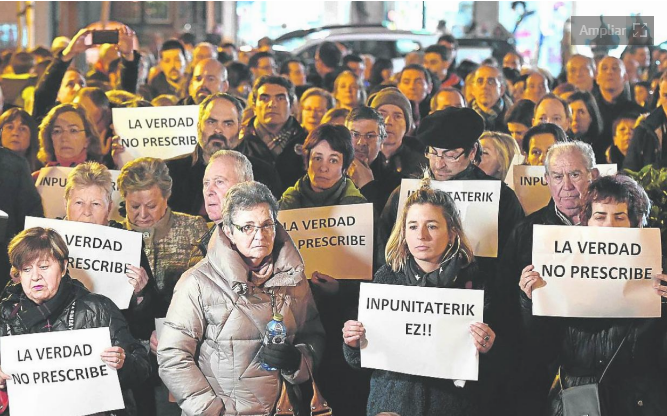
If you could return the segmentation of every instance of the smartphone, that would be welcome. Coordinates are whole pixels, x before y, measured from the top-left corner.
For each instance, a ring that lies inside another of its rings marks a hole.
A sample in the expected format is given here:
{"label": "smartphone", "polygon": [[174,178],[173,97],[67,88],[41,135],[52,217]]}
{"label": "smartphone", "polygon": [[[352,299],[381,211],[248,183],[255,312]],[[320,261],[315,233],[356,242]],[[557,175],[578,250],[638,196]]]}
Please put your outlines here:
{"label": "smartphone", "polygon": [[119,40],[119,34],[118,30],[93,30],[92,33],[92,44],[117,44]]}

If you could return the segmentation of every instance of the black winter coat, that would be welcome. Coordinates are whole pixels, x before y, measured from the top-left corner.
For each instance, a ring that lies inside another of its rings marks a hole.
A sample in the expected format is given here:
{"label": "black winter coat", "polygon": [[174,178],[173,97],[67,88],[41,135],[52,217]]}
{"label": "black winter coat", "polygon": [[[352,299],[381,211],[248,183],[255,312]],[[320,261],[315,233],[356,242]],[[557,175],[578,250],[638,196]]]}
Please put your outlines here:
{"label": "black winter coat", "polygon": [[[488,387],[490,365],[494,359],[494,347],[489,353],[480,355],[479,382],[467,381],[463,388],[456,387],[452,380],[411,375],[382,370],[372,370],[370,393],[367,406],[367,416],[374,416],[381,412],[393,412],[407,416],[472,416],[488,414]],[[375,275],[373,283],[409,286],[409,280],[403,272],[394,272],[389,265],[383,265]],[[478,282],[476,268],[472,265],[460,271],[456,283],[457,288],[477,287]],[[343,348],[347,363],[356,368],[361,368],[360,350],[348,346],[344,343]],[[488,293],[485,291],[485,309],[484,316],[486,316],[489,302]]]}
{"label": "black winter coat", "polygon": [[[533,357],[546,363],[554,361],[561,369],[561,379],[564,388],[597,382],[627,332],[628,337],[599,386],[602,412],[605,416],[664,416],[667,412],[667,303],[662,303],[662,318],[646,319],[607,319],[538,317],[532,315],[532,302],[523,292],[521,298],[523,317],[527,332],[531,339],[530,344],[540,352]],[[552,416],[563,415],[559,384],[555,383],[549,395],[547,407],[541,414]]]}
{"label": "black winter coat", "polygon": [[[69,291],[69,297],[65,307],[58,313],[54,312],[51,316],[55,318],[51,321],[52,331],[63,331],[69,329],[68,320],[70,309],[74,306],[74,324],[72,329],[85,329],[103,327],[109,327],[111,335],[111,345],[122,347],[126,355],[125,362],[122,368],[117,371],[122,390],[126,390],[140,385],[146,381],[150,375],[150,368],[146,349],[131,335],[127,324],[121,312],[111,300],[101,295],[89,292],[78,280],[71,279],[67,273],[60,282],[61,289]],[[25,296],[20,282],[7,284],[0,297],[0,336],[19,335],[36,332],[29,328],[25,328],[22,321],[16,312],[16,306],[21,298]]]}
{"label": "black winter coat", "polygon": [[657,136],[662,134],[663,125],[667,124],[667,119],[664,108],[661,106],[652,111],[646,119],[640,123],[634,131],[627,153],[623,163],[623,168],[635,171],[640,171],[643,167],[654,163],[660,166],[665,166],[661,156],[661,141],[666,138]]}

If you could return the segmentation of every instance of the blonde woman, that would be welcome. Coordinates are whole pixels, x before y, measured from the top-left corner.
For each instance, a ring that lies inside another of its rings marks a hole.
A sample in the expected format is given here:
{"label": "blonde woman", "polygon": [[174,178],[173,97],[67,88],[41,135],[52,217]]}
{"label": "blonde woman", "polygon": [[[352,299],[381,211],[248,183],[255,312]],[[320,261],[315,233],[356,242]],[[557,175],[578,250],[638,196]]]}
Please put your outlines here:
{"label": "blonde woman", "polygon": [[516,155],[520,155],[520,151],[516,142],[511,136],[503,133],[487,131],[483,133],[479,140],[482,151],[481,162],[477,165],[481,169],[488,175],[504,181],[510,167]]}
{"label": "blonde woman", "polygon": [[[450,288],[481,288],[479,276],[472,251],[463,232],[458,212],[451,197],[444,192],[430,188],[426,178],[421,188],[409,196],[389,239],[385,252],[387,263],[375,275],[373,283],[412,286]],[[374,370],[371,379],[371,388],[367,406],[367,415],[390,411],[403,415],[415,415],[432,416],[445,414],[466,416],[487,414],[486,395],[478,382],[466,382],[464,388],[457,387],[452,380],[440,379],[395,373],[383,370]],[[351,320],[346,322],[343,329],[344,351],[347,362],[353,367],[360,368],[360,342],[366,336],[362,322]],[[486,323],[476,322],[470,326],[471,341],[480,353],[486,354],[493,348],[496,334]],[[480,364],[481,380],[488,361],[482,360]],[[427,361],[433,357],[423,357]],[[416,352],[406,351],[407,355]]]}

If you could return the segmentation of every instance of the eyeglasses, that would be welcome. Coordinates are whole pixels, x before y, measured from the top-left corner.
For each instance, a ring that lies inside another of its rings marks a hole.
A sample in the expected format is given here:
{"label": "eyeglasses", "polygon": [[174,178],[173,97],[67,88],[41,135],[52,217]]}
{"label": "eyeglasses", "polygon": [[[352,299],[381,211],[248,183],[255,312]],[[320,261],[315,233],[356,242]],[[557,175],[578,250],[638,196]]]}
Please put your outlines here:
{"label": "eyeglasses", "polygon": [[369,133],[363,134],[359,132],[352,130],[350,132],[352,139],[357,140],[361,138],[365,139],[367,141],[374,141],[381,137],[379,134],[375,133]]}
{"label": "eyeglasses", "polygon": [[73,128],[69,129],[64,129],[56,128],[52,130],[52,136],[60,136],[67,132],[68,134],[73,136],[86,131],[82,130]]}
{"label": "eyeglasses", "polygon": [[269,235],[272,235],[275,231],[276,224],[272,222],[266,224],[262,226],[256,226],[252,224],[248,224],[241,226],[237,225],[233,223],[232,224],[237,230],[243,233],[248,236],[254,236],[258,230],[265,232]]}
{"label": "eyeglasses", "polygon": [[436,150],[432,148],[428,148],[430,149],[426,151],[426,157],[431,156],[439,159],[443,159],[447,162],[456,162],[465,154],[465,150],[463,150],[456,156],[451,156],[445,155],[444,151],[442,154],[438,154]]}

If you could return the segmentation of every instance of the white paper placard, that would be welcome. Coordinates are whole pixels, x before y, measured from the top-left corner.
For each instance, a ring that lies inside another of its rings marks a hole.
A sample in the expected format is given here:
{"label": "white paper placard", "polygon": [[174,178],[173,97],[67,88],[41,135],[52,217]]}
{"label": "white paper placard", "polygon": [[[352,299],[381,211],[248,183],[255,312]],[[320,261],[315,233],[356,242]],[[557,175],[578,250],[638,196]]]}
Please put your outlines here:
{"label": "white paper placard", "polygon": [[158,342],[159,342],[166,318],[155,318],[156,338],[157,336]]}
{"label": "white paper placard", "polygon": [[598,169],[600,176],[610,176],[616,174],[618,170],[617,168],[617,164],[597,164],[596,167]]}
{"label": "white paper placard", "polygon": [[523,208],[526,216],[546,206],[550,200],[551,196],[545,176],[546,171],[544,166],[530,166],[522,165],[520,166],[515,166],[513,170],[514,174],[513,181],[514,185],[513,188]]}
{"label": "white paper placard", "polygon": [[[65,189],[68,175],[75,168],[54,166],[52,167],[45,167],[41,169],[36,182],[36,187],[41,197],[45,218],[65,218],[66,212]],[[113,182],[112,199],[113,206],[109,218],[121,222],[125,219],[119,214],[118,209],[122,198],[117,186],[117,181],[120,171],[116,170],[108,170],[111,174]]]}
{"label": "white paper placard", "polygon": [[88,329],[72,330],[3,337],[1,345],[2,371],[13,377],[7,381],[8,394],[12,416],[32,416],[39,415],[62,416],[81,416],[118,409],[125,408],[117,372],[102,361],[100,355],[105,348],[112,347],[109,327]]}
{"label": "white paper placard", "polygon": [[361,343],[361,367],[380,369],[408,374],[456,380],[478,380],[478,354],[469,327],[473,322],[483,322],[484,291],[478,290],[453,289],[362,283],[360,288],[359,319],[366,329],[366,340]]}
{"label": "white paper placard", "polygon": [[160,158],[165,160],[186,154],[192,153],[197,143],[197,126],[199,109],[198,105],[181,106],[146,107],[142,108],[112,108],[112,115],[115,132],[120,138],[120,144],[126,148],[119,155],[122,166],[132,160],[142,157],[149,157]]}
{"label": "white paper placard", "polygon": [[39,226],[53,229],[59,233],[68,245],[69,253],[69,270],[71,277],[80,281],[92,292],[104,295],[109,298],[121,309],[127,309],[133,292],[133,288],[126,275],[126,263],[140,268],[142,244],[142,237],[140,233],[111,227],[79,222],[31,217],[26,217],[25,224],[26,229]]}
{"label": "white paper placard", "polygon": [[[460,213],[463,229],[472,247],[475,256],[486,257],[497,257],[498,249],[498,218],[501,181],[495,180],[450,180],[448,181],[431,181],[431,187],[448,193],[453,199]],[[409,194],[419,188],[421,180],[417,179],[402,179],[399,198],[399,212],[402,208]]]}
{"label": "white paper placard", "polygon": [[553,225],[535,225],[533,229],[533,264],[548,285],[533,291],[533,315],[572,317],[642,318],[657,317],[661,316],[661,299],[652,288],[652,276],[661,272],[661,242],[659,229],[557,226]]}
{"label": "white paper placard", "polygon": [[372,280],[373,246],[373,207],[372,203],[308,208],[281,211],[278,214],[278,219],[290,235],[303,258],[307,277],[311,278],[313,272],[317,271],[338,279],[353,279]]}

